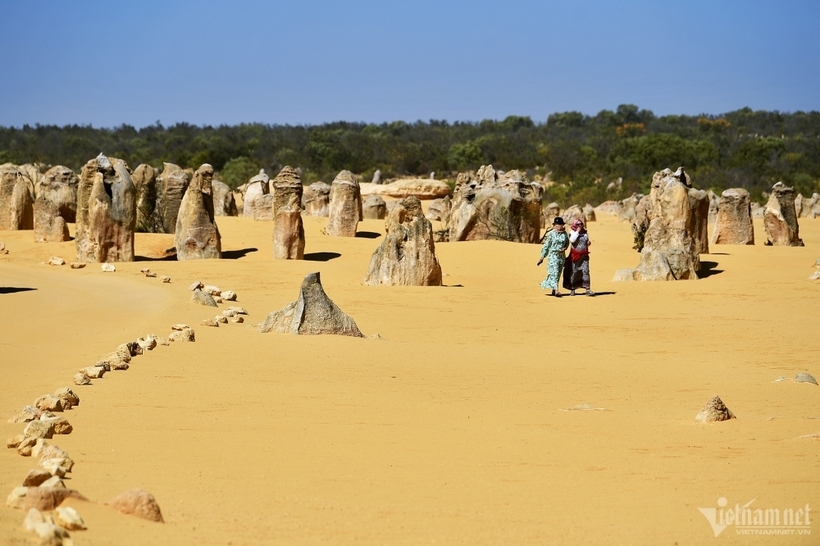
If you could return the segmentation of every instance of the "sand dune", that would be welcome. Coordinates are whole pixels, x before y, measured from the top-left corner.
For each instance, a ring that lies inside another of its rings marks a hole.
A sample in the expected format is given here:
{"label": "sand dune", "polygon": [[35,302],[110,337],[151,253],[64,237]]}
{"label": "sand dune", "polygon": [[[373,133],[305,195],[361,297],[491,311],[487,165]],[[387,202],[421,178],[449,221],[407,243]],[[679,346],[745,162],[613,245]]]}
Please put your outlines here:
{"label": "sand dune", "polygon": [[[638,264],[628,225],[609,217],[590,225],[592,280],[599,297],[549,298],[539,289],[538,246],[490,241],[436,245],[446,287],[364,287],[359,284],[384,223],[366,220],[358,228],[372,235],[347,239],[321,235],[326,219],[306,217],[306,261],[272,261],[271,223],[219,217],[227,260],[178,262],[158,259],[173,243],[173,235],[136,235],[137,262],[117,264],[117,273],[102,273],[96,263],[79,270],[42,265],[52,255],[74,260],[74,242],[34,244],[31,232],[0,232],[10,254],[0,256],[0,415],[5,438],[22,430],[4,420],[41,395],[69,385],[77,368],[90,365],[121,343],[149,333],[167,335],[173,323],[184,322],[196,328],[197,343],[175,344],[135,358],[129,371],[110,373],[89,387],[76,387],[82,405],[65,413],[75,432],[53,440],[77,461],[69,483],[95,503],[69,501],[85,517],[89,530],[73,533],[76,545],[213,544],[653,544],[750,543],[731,526],[717,538],[698,507],[717,507],[717,498],[761,508],[820,508],[820,441],[797,438],[820,430],[820,386],[773,381],[805,370],[820,378],[820,281],[807,281],[820,254],[820,221],[802,221],[803,248],[716,246],[704,257],[709,275],[701,280],[670,283],[611,283],[614,270]],[[305,337],[259,333],[251,326],[295,298],[303,276],[319,270],[327,293],[371,338]],[[235,291],[250,315],[246,324],[207,328],[198,324],[216,311],[189,303],[188,285],[196,280]],[[118,514],[99,503],[135,486],[153,492],[167,523],[157,524]],[[0,456],[0,492],[7,495],[36,463],[5,449]],[[0,507],[0,543],[32,544],[22,525],[23,512]],[[714,425],[693,425],[694,414],[716,393],[739,418]],[[820,525],[814,522],[811,535],[774,538],[779,543],[816,544]],[[171,285],[139,274],[143,266],[173,278]],[[565,411],[585,403],[607,411]],[[755,240],[764,240],[760,222]]]}

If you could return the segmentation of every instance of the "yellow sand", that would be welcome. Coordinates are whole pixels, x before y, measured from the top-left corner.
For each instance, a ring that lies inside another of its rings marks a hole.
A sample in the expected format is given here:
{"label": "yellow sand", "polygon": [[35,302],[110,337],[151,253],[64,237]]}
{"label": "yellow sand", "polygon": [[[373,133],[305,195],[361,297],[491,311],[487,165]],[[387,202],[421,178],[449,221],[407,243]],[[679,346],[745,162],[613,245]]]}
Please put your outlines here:
{"label": "yellow sand", "polygon": [[[5,439],[23,430],[4,421],[39,396],[69,385],[78,367],[91,365],[119,344],[150,333],[168,336],[171,324],[183,322],[195,327],[197,342],[163,347],[133,360],[131,368],[77,389],[82,405],[65,413],[75,432],[52,440],[77,461],[68,483],[94,502],[72,501],[90,529],[72,533],[77,545],[424,544],[741,544],[818,544],[820,522],[820,441],[797,437],[820,432],[820,387],[773,380],[807,370],[820,379],[820,282],[807,280],[820,253],[820,219],[800,223],[805,248],[766,248],[760,223],[755,246],[718,246],[702,257],[712,274],[702,280],[664,283],[611,283],[614,270],[638,264],[628,225],[608,216],[590,225],[593,289],[610,295],[554,299],[538,289],[545,267],[536,268],[539,246],[489,241],[436,245],[446,288],[365,287],[358,284],[381,237],[333,238],[320,233],[327,219],[306,217],[308,261],[272,261],[271,224],[242,218],[218,218],[228,260],[183,262],[151,260],[173,245],[172,235],[136,235],[137,262],[117,264],[117,273],[102,273],[95,263],[80,270],[42,265],[52,255],[74,260],[74,243],[34,244],[32,232],[0,232],[10,253],[0,257],[0,287],[35,289],[0,294],[0,427]],[[296,298],[303,275],[319,270],[328,295],[373,339],[260,334],[251,326]],[[719,497],[755,508],[816,508],[811,535],[773,538],[739,536],[732,525],[717,538],[699,508],[716,508]],[[197,280],[235,291],[250,314],[246,325],[199,326],[219,311],[190,303],[188,285]],[[161,525],[114,513],[102,503],[130,488],[145,488],[156,496],[167,523]],[[34,462],[9,449],[0,452],[0,499],[20,484]],[[35,536],[22,529],[23,512],[1,507],[0,544],[32,544]],[[716,393],[739,418],[714,425],[693,425],[695,414]],[[138,273],[143,266],[174,279],[170,285]],[[382,221],[364,221],[358,230],[381,235]],[[606,411],[562,411],[585,403]]]}

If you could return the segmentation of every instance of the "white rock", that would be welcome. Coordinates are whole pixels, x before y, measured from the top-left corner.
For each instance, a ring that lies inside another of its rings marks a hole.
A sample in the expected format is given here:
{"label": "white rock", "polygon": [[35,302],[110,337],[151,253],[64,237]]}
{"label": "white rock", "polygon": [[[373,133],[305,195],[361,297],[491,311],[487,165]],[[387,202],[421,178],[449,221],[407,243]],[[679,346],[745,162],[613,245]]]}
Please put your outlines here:
{"label": "white rock", "polygon": [[249,314],[244,308],[236,306],[231,306],[227,309],[234,311],[236,314],[241,315],[247,315]]}
{"label": "white rock", "polygon": [[61,507],[63,506],[55,508],[55,516],[56,524],[68,530],[85,530],[86,526],[82,518],[73,507]]}
{"label": "white rock", "polygon": [[226,301],[236,301],[237,297],[236,293],[232,291],[229,290],[221,293],[221,297]]}
{"label": "white rock", "polygon": [[218,321],[214,319],[205,319],[201,321],[201,325],[211,327],[218,327],[219,325]]}
{"label": "white rock", "polygon": [[80,386],[87,385],[91,385],[91,380],[86,374],[82,372],[78,372],[78,373],[74,375],[73,380],[74,384]]}
{"label": "white rock", "polygon": [[222,324],[226,324],[228,322],[227,317],[220,315],[219,315],[215,317],[215,321],[218,323]]}
{"label": "white rock", "polygon": [[103,366],[90,366],[79,369],[79,372],[83,374],[90,379],[98,379],[103,377],[106,371]]}
{"label": "white rock", "polygon": [[237,315],[236,311],[232,309],[228,308],[230,309],[223,310],[222,315],[225,317],[233,317]]}
{"label": "white rock", "polygon": [[15,487],[12,491],[8,496],[6,502],[6,506],[16,509],[22,509],[24,505],[25,498],[28,491],[28,487]]}
{"label": "white rock", "polygon": [[104,272],[115,272],[116,268],[113,264],[109,263],[105,263],[101,264],[101,270]]}
{"label": "white rock", "polygon": [[231,318],[231,320],[232,323],[242,323],[244,322],[244,318],[242,316],[238,315]]}
{"label": "white rock", "polygon": [[816,271],[809,277],[809,280],[820,280],[820,270]]}
{"label": "white rock", "polygon": [[162,276],[161,278],[161,282],[164,283],[170,283],[171,281],[171,277],[169,276]]}
{"label": "white rock", "polygon": [[175,331],[182,331],[188,328],[190,328],[185,324],[179,323],[171,326],[171,329]]}
{"label": "white rock", "polygon": [[54,523],[49,516],[45,515],[36,508],[31,508],[28,512],[23,522],[23,525],[26,530],[32,532],[35,530],[36,526],[45,522],[49,522]]}
{"label": "white rock", "polygon": [[52,257],[48,260],[47,264],[49,265],[56,266],[61,266],[66,264],[65,260],[59,257]]}
{"label": "white rock", "polygon": [[40,485],[40,487],[57,488],[65,488],[65,484],[62,479],[58,476],[53,476],[47,480]]}
{"label": "white rock", "polygon": [[203,288],[203,284],[199,281],[195,281],[194,283],[189,286],[188,291],[192,291]]}
{"label": "white rock", "polygon": [[221,291],[218,287],[211,285],[206,285],[202,290],[212,295],[213,296],[219,296],[221,295]]}

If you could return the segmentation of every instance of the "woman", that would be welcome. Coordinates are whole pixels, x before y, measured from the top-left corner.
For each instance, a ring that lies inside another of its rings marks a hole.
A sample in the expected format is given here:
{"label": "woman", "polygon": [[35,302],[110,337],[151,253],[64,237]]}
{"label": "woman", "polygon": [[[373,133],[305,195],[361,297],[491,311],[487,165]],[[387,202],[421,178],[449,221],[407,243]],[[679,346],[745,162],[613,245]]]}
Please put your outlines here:
{"label": "woman", "polygon": [[590,287],[589,260],[589,247],[591,244],[584,223],[581,219],[575,219],[572,224],[569,236],[570,248],[570,253],[566,260],[564,268],[563,284],[564,288],[570,290],[570,295],[575,295],[575,289],[584,288],[587,296],[595,296]]}
{"label": "woman", "polygon": [[537,264],[540,266],[547,257],[547,275],[540,285],[542,289],[551,288],[551,296],[561,297],[559,290],[558,284],[565,258],[565,251],[569,245],[569,239],[565,231],[565,225],[564,220],[560,217],[556,217],[553,222],[552,229],[546,235],[544,244],[541,251],[541,256]]}

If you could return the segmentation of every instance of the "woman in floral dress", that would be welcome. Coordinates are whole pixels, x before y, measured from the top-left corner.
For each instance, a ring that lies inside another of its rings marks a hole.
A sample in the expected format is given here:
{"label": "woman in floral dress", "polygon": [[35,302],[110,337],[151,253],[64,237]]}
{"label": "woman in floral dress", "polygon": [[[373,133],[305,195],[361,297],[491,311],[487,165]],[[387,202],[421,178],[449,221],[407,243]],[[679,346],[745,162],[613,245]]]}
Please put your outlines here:
{"label": "woman in floral dress", "polygon": [[537,263],[540,267],[546,257],[547,261],[547,275],[540,285],[542,289],[551,289],[551,295],[561,297],[558,285],[565,258],[565,252],[569,244],[569,238],[565,230],[564,220],[560,217],[556,217],[553,222],[552,230],[547,233],[541,252],[541,257]]}

